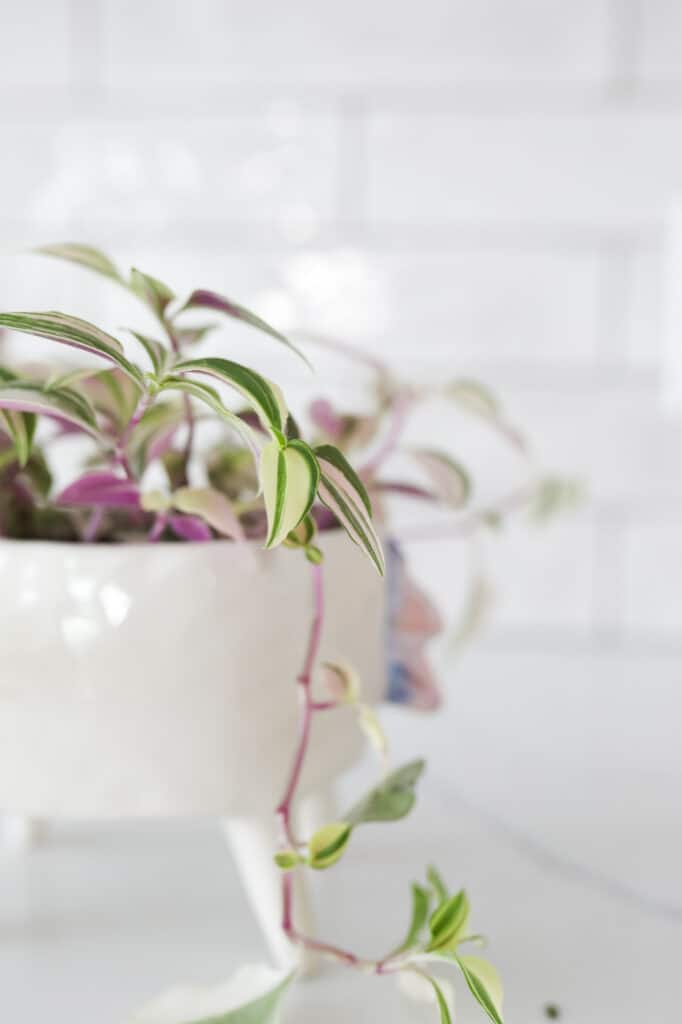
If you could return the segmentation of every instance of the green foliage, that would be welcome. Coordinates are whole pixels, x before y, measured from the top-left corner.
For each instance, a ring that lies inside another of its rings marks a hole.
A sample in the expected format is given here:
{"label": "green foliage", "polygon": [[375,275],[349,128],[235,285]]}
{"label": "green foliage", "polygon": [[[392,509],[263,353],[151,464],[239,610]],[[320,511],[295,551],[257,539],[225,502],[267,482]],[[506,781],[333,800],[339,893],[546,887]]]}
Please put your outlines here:
{"label": "green foliage", "polygon": [[454,958],[463,975],[470,992],[494,1024],[503,1024],[501,1013],[502,995],[502,987],[496,970],[489,962],[481,958],[470,956],[464,956]]}
{"label": "green foliage", "polygon": [[430,894],[428,890],[417,883],[412,883],[412,908],[410,922],[406,936],[402,944],[398,947],[396,953],[413,948],[417,943],[427,922],[430,904]]}
{"label": "green foliage", "polygon": [[311,867],[317,870],[327,869],[337,862],[343,854],[351,836],[352,826],[346,822],[336,822],[324,826],[314,833],[309,843],[309,863]]}
{"label": "green foliage", "polygon": [[281,870],[286,871],[290,871],[302,863],[305,861],[295,850],[289,849],[277,852],[274,856],[274,861]]}
{"label": "green foliage", "polygon": [[431,939],[425,950],[430,951],[441,950],[456,946],[457,942],[466,932],[468,924],[470,907],[468,899],[464,890],[460,890],[457,894],[441,902],[432,915],[429,922]]}
{"label": "green foliage", "polygon": [[375,787],[345,815],[344,820],[355,826],[365,823],[393,821],[403,818],[410,812],[416,800],[415,787],[425,767],[424,760],[415,760],[399,768],[387,776],[379,785]]}

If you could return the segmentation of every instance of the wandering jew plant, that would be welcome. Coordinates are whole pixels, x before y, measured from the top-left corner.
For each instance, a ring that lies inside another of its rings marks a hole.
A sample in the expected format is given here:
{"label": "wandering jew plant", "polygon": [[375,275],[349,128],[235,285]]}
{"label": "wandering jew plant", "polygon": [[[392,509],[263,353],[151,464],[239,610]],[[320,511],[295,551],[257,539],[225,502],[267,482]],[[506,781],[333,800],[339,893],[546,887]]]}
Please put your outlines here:
{"label": "wandering jew plant", "polygon": [[[466,952],[466,945],[482,941],[471,931],[469,902],[463,889],[452,893],[432,867],[423,884],[413,884],[411,915],[405,936],[388,952],[372,961],[295,929],[293,904],[295,870],[329,870],[344,854],[356,829],[369,822],[396,821],[410,812],[424,764],[419,760],[385,773],[380,783],[337,820],[304,838],[293,833],[292,818],[314,718],[351,704],[367,736],[385,757],[387,743],[371,710],[362,703],[361,682],[346,664],[326,664],[314,680],[324,617],[324,563],[318,533],[341,527],[382,575],[386,564],[376,526],[388,495],[402,495],[455,508],[462,516],[452,528],[459,533],[492,527],[510,510],[522,503],[545,515],[572,494],[558,479],[536,480],[494,508],[470,509],[471,481],[465,469],[441,450],[408,449],[420,479],[387,479],[383,472],[385,460],[401,446],[405,424],[420,395],[394,379],[385,366],[364,356],[376,376],[377,409],[372,416],[347,416],[320,399],[311,406],[312,438],[305,440],[277,384],[250,368],[220,355],[195,354],[221,318],[232,318],[254,327],[308,362],[297,346],[254,314],[216,292],[200,289],[181,302],[165,283],[134,268],[125,276],[104,253],[82,244],[45,246],[41,252],[94,270],[139,298],[157,318],[158,337],[129,330],[128,344],[84,320],[59,312],[0,314],[0,328],[43,338],[100,357],[105,368],[93,366],[55,375],[0,368],[0,534],[12,538],[91,542],[162,541],[260,540],[266,549],[281,545],[301,551],[310,564],[314,609],[305,658],[297,682],[301,697],[300,735],[276,811],[282,840],[273,857],[281,870],[282,927],[293,943],[369,973],[402,975],[432,987],[442,1022],[450,1022],[449,1005],[432,967],[455,967],[490,1020],[501,1022],[501,985],[489,962]],[[514,445],[524,447],[496,400],[478,384],[460,379],[441,389],[463,408],[485,419]],[[55,495],[50,464],[53,445],[63,436],[75,432],[92,441],[83,474]],[[212,1024],[268,1022],[291,978],[224,1015],[211,1015]],[[196,426],[207,417],[225,423],[227,437],[207,451],[198,452]],[[348,457],[375,443],[373,453],[355,470]],[[146,481],[161,469],[166,482],[162,490]],[[200,483],[194,473],[198,458],[203,459]],[[235,408],[226,401],[228,391],[238,398]],[[476,617],[476,592],[469,619]],[[196,324],[197,311],[207,319]]]}

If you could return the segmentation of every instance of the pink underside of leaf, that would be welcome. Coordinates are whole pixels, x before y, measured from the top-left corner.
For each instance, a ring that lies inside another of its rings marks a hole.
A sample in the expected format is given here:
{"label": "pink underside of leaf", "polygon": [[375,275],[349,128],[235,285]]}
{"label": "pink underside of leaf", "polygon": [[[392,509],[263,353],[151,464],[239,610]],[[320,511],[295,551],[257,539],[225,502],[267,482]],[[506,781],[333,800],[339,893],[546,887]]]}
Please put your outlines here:
{"label": "pink underside of leaf", "polygon": [[344,427],[343,419],[337,414],[332,405],[327,399],[317,399],[310,404],[309,411],[310,417],[314,425],[318,427],[330,438],[336,441],[342,436]]}
{"label": "pink underside of leaf", "polygon": [[208,541],[212,540],[213,535],[210,529],[203,520],[195,516],[175,514],[171,514],[167,519],[174,533],[182,539],[190,541]]}
{"label": "pink underside of leaf", "polygon": [[87,474],[75,481],[62,491],[56,499],[56,504],[63,505],[82,505],[102,507],[140,508],[140,497],[139,490],[133,482],[119,477],[112,473],[104,472],[96,472]]}

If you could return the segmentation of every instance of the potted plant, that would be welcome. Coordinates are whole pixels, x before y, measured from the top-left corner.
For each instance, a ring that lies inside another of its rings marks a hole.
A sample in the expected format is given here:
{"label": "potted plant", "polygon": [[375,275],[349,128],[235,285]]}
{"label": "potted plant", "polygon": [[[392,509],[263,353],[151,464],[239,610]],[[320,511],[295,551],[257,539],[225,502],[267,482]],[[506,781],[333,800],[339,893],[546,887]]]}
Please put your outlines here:
{"label": "potted plant", "polygon": [[[371,416],[347,416],[322,399],[311,406],[312,440],[305,440],[278,384],[223,355],[196,353],[221,317],[242,320],[308,361],[292,342],[251,312],[215,292],[199,289],[180,302],[166,284],[136,269],[124,276],[106,255],[88,246],[67,243],[40,250],[97,272],[139,297],[158,320],[159,337],[130,330],[127,344],[86,321],[60,313],[0,313],[0,327],[80,350],[104,362],[52,375],[0,367],[0,564],[3,570],[3,679],[0,685],[0,808],[38,817],[210,814],[224,818],[249,892],[277,956],[290,960],[292,948],[320,953],[375,974],[395,973],[431,987],[443,1022],[450,1020],[447,999],[430,972],[432,963],[457,967],[474,997],[493,1021],[501,1020],[500,984],[490,964],[462,948],[471,939],[467,894],[449,891],[432,868],[424,885],[414,885],[409,933],[394,949],[371,963],[314,936],[296,898],[304,871],[331,868],[365,822],[401,819],[414,802],[422,761],[385,771],[377,786],[348,811],[326,815],[330,782],[359,755],[364,732],[385,760],[386,742],[371,707],[385,697],[384,626],[387,620],[392,698],[432,707],[438,697],[423,658],[424,639],[439,629],[436,615],[406,575],[402,556],[392,541],[385,544],[390,565],[388,598],[383,584],[386,501],[391,495],[452,506],[461,514],[453,529],[466,532],[495,525],[511,506],[533,502],[545,510],[566,496],[559,481],[533,481],[498,507],[468,508],[472,484],[466,471],[445,452],[418,449],[409,453],[421,479],[388,479],[383,470],[420,395],[372,360],[378,404]],[[233,989],[196,997],[196,1006],[211,1005],[211,1021],[270,1021],[292,974],[249,990],[239,1010]],[[459,380],[447,386],[450,396],[519,444],[496,402],[478,384]],[[88,441],[84,471],[55,494],[50,467],[57,446],[75,434]],[[187,1008],[195,995],[177,994],[158,1019],[187,1023],[209,1016]],[[208,416],[225,425],[225,438],[198,456],[196,427]],[[370,447],[355,469],[348,458]],[[159,1004],[138,1018],[153,1020]]]}

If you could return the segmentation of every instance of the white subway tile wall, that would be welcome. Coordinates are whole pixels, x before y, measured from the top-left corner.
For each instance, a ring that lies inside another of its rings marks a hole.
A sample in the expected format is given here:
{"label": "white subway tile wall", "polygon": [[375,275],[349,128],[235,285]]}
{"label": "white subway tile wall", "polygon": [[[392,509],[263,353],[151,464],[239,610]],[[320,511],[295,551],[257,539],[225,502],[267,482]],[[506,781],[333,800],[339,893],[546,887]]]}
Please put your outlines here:
{"label": "white subway tile wall", "polygon": [[[216,0],[130,2],[126,0],[28,0],[3,19],[0,96],[3,149],[0,169],[0,302],[3,307],[63,305],[115,328],[127,314],[106,285],[16,252],[37,241],[74,237],[91,241],[184,287],[205,283],[235,294],[287,328],[300,324],[361,342],[422,378],[478,372],[502,393],[512,414],[534,436],[542,464],[586,479],[588,499],[575,518],[534,536],[520,526],[491,548],[500,593],[496,623],[486,642],[531,647],[551,637],[558,645],[622,647],[682,645],[682,417],[662,407],[660,323],[668,210],[682,191],[682,6],[665,0],[434,0],[320,5],[308,0],[233,5]],[[458,558],[447,564],[414,548],[435,591],[446,595]],[[337,367],[339,388],[351,379]]]}

